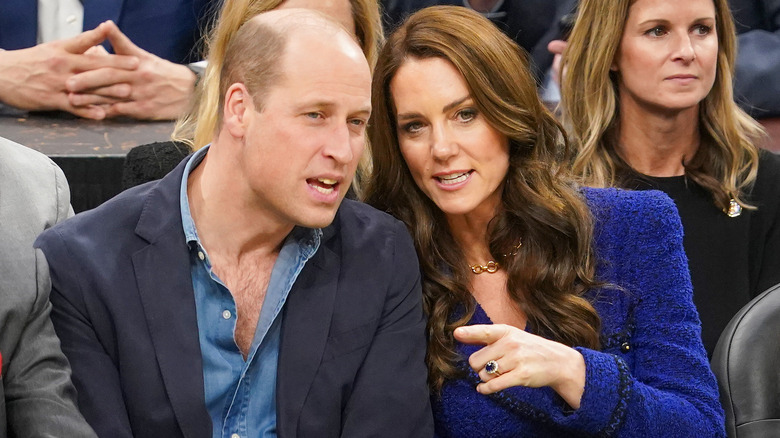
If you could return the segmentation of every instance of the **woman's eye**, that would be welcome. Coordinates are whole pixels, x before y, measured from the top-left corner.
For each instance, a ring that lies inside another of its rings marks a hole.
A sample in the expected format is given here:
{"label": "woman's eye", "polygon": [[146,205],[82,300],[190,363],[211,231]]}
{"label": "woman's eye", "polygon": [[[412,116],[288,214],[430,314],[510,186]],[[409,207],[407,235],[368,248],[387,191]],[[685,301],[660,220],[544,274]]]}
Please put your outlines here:
{"label": "woman's eye", "polygon": [[665,28],[661,26],[657,26],[645,32],[645,34],[652,36],[657,37],[663,36],[666,32]]}
{"label": "woman's eye", "polygon": [[694,32],[699,35],[707,35],[711,33],[712,29],[710,26],[699,24],[694,27]]}
{"label": "woman's eye", "polygon": [[477,111],[469,108],[470,109],[466,109],[460,110],[457,114],[457,116],[460,121],[467,122],[473,120],[477,115]]}
{"label": "woman's eye", "polygon": [[422,128],[422,124],[419,122],[411,122],[407,123],[402,126],[402,130],[407,133],[413,134],[419,132]]}

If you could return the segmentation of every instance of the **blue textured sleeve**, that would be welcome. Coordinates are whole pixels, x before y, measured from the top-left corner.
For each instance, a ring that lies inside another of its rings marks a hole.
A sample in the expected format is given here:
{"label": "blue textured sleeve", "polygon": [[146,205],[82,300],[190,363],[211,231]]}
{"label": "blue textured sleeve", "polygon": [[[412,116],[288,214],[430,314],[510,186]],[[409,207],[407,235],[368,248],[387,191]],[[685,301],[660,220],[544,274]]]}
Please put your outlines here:
{"label": "blue textured sleeve", "polygon": [[[618,436],[639,436],[712,437],[725,436],[724,415],[718,399],[718,389],[700,339],[700,321],[692,300],[692,288],[682,241],[682,226],[674,203],[661,192],[612,192],[617,200],[596,244],[613,258],[608,262],[614,274],[612,281],[622,288],[609,291],[614,297],[600,302],[632,301],[624,324],[628,333],[620,343],[605,345],[602,352],[580,349],[586,360],[587,375],[585,392],[580,410],[567,418],[566,422],[593,421],[602,424],[606,431],[616,430]],[[609,314],[609,305],[598,305],[600,314]]]}
{"label": "blue textured sleeve", "polygon": [[553,391],[516,387],[502,392],[503,405],[526,417],[531,412],[567,430],[603,436],[633,436],[716,437],[725,436],[724,415],[718,399],[718,390],[700,338],[700,321],[692,300],[692,287],[682,242],[682,226],[674,203],[661,192],[631,192],[604,190],[589,198],[597,223],[596,241],[597,255],[609,258],[603,264],[604,281],[616,287],[605,287],[597,295],[594,304],[602,317],[606,337],[602,337],[602,352],[578,347],[586,361],[586,386],[579,410],[571,411]]}

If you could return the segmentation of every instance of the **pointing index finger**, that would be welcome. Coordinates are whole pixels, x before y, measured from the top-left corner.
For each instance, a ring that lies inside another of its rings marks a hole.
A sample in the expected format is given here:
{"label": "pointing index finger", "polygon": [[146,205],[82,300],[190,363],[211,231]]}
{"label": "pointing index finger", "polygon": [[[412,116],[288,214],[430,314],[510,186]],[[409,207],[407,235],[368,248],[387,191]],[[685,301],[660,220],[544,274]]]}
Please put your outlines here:
{"label": "pointing index finger", "polygon": [[457,340],[464,343],[473,344],[490,344],[495,342],[507,333],[507,327],[502,324],[496,324],[492,325],[488,324],[483,324],[481,325],[462,326],[455,329],[454,335]]}

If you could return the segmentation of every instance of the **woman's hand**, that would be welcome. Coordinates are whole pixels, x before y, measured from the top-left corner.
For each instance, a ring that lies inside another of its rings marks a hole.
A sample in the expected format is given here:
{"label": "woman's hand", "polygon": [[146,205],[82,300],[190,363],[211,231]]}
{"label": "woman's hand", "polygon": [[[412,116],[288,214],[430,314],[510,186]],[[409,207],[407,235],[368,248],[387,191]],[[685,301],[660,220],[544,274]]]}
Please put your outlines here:
{"label": "woman's hand", "polygon": [[[576,350],[562,344],[526,332],[510,325],[496,324],[494,325],[476,325],[460,327],[454,331],[455,338],[461,342],[471,344],[482,344],[486,346],[469,356],[469,364],[479,375],[482,381],[477,387],[477,391],[483,394],[489,394],[514,386],[537,387],[551,386],[573,409],[579,409],[585,383],[585,364],[583,356]],[[494,361],[498,366],[497,373],[488,373],[485,368],[489,361]]]}

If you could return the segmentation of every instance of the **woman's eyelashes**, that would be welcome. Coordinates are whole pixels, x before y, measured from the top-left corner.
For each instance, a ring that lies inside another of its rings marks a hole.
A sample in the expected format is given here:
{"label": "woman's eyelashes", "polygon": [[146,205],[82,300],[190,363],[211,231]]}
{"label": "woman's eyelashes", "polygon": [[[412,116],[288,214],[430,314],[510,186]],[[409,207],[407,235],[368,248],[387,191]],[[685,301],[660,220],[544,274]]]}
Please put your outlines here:
{"label": "woman's eyelashes", "polygon": [[466,108],[459,110],[456,114],[457,119],[462,122],[466,123],[470,122],[476,118],[478,114],[477,110],[472,108]]}
{"label": "woman's eyelashes", "polygon": [[713,32],[711,31],[713,30],[712,26],[707,25],[703,24],[697,24],[693,26],[693,32],[697,34],[703,36],[708,35]]}
{"label": "woman's eyelashes", "polygon": [[[476,119],[478,115],[478,111],[473,108],[464,108],[453,112],[453,118],[456,122],[464,124],[470,123]],[[413,120],[411,121],[400,123],[400,129],[403,133],[412,135],[420,133],[426,125],[423,121]]]}
{"label": "woman's eyelashes", "polygon": [[416,121],[411,121],[402,124],[400,128],[402,132],[406,134],[413,135],[418,133],[422,130],[423,126],[422,122]]}
{"label": "woman's eyelashes", "polygon": [[[699,23],[694,25],[690,28],[690,32],[695,35],[702,36],[706,36],[713,32],[712,31],[713,27],[709,25]],[[648,36],[655,37],[662,37],[668,34],[669,30],[667,26],[661,25],[657,25],[645,31],[644,34]]]}
{"label": "woman's eyelashes", "polygon": [[667,31],[666,27],[662,26],[659,25],[647,30],[644,35],[646,35],[654,37],[660,37],[666,34],[668,32]]}

